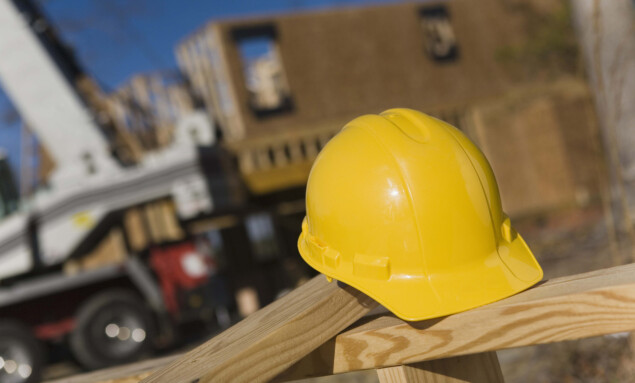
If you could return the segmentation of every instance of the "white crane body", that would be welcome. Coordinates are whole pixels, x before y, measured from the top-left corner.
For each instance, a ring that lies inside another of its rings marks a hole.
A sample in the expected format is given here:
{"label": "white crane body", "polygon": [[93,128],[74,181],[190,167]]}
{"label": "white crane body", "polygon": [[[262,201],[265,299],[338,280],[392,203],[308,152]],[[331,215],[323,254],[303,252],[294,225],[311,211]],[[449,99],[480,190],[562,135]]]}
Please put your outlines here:
{"label": "white crane body", "polygon": [[[91,114],[38,39],[28,23],[11,0],[0,0],[0,83],[25,122],[51,154],[56,167],[50,181],[50,188],[36,194],[28,209],[17,212],[0,221],[0,280],[30,272],[36,266],[46,267],[64,262],[73,251],[108,213],[158,198],[176,195],[177,208],[182,218],[188,218],[202,212],[211,212],[212,204],[198,161],[196,145],[209,145],[213,143],[213,128],[205,114],[196,111],[187,119],[187,125],[177,124],[174,144],[133,168],[122,168],[111,156],[107,144]],[[28,226],[32,220],[37,223],[38,254],[34,254]],[[197,130],[196,135],[186,134],[193,129]]]}

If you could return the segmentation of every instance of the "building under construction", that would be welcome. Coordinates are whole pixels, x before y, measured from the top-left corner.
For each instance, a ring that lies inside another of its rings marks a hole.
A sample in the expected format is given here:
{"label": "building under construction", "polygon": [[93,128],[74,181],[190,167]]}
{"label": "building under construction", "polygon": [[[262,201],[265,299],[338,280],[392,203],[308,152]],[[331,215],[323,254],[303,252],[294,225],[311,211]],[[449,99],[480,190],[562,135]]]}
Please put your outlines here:
{"label": "building under construction", "polygon": [[190,80],[194,96],[202,101],[219,125],[226,143],[235,153],[244,179],[255,194],[304,185],[313,158],[330,137],[355,116],[366,113],[377,113],[392,107],[409,107],[435,115],[461,128],[477,141],[490,159],[500,181],[505,207],[513,215],[525,215],[560,207],[588,203],[598,196],[598,172],[593,164],[601,158],[594,145],[595,121],[590,95],[583,80],[574,79],[561,68],[556,68],[548,81],[535,83],[536,76],[519,60],[509,59],[510,52],[520,51],[540,39],[531,27],[537,18],[548,19],[562,10],[560,4],[547,5],[536,2],[487,0],[477,2],[461,1],[406,3],[210,22],[180,44],[176,51],[181,68]]}

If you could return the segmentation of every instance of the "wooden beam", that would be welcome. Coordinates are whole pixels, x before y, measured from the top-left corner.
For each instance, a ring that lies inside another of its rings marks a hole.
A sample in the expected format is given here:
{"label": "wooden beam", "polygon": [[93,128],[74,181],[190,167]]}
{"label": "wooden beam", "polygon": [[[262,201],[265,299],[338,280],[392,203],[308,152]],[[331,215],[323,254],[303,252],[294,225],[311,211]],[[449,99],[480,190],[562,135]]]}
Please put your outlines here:
{"label": "wooden beam", "polygon": [[554,279],[507,299],[476,309],[446,317],[419,322],[405,322],[389,314],[382,315],[341,334],[316,350],[286,371],[277,379],[282,381],[366,369],[416,363],[422,361],[530,345],[576,339],[635,330],[635,263],[583,274]]}
{"label": "wooden beam", "polygon": [[74,376],[48,381],[45,383],[135,383],[146,377],[155,371],[173,361],[181,355],[172,355],[163,357],[105,369],[76,375]]}
{"label": "wooden beam", "polygon": [[143,380],[144,383],[167,382],[171,383],[188,382],[199,378],[201,383],[214,381],[251,382],[263,382],[269,380],[309,353],[359,319],[377,305],[372,299],[350,287],[327,282],[324,276],[320,275],[269,305],[172,363]]}
{"label": "wooden beam", "polygon": [[478,354],[462,356],[422,362],[410,365],[403,365],[378,369],[377,373],[380,383],[497,383],[503,383],[504,381],[501,369],[495,352],[487,352]]}
{"label": "wooden beam", "polygon": [[[364,369],[388,367],[522,346],[568,340],[635,330],[635,263],[602,270],[550,280],[517,295],[483,307],[439,319],[408,323],[386,314],[365,319],[337,337],[325,341],[338,327],[347,327],[335,321],[349,322],[375,305],[370,299],[350,288],[339,289],[335,284],[328,284],[319,276],[166,367],[167,361],[156,360],[94,373],[89,376],[100,376],[100,381],[83,376],[81,380],[71,378],[57,382],[135,382],[139,380],[116,380],[137,377],[162,366],[162,370],[146,382],[183,382],[204,372],[213,373],[227,366],[229,375],[206,376],[205,381],[230,377],[243,381],[266,381],[285,364],[323,343],[274,380],[283,381]],[[116,370],[123,368],[134,373],[127,375]]]}
{"label": "wooden beam", "polygon": [[124,217],[124,225],[129,243],[132,250],[136,252],[143,250],[147,247],[149,240],[146,228],[143,219],[141,211],[139,208],[133,208],[126,211]]}

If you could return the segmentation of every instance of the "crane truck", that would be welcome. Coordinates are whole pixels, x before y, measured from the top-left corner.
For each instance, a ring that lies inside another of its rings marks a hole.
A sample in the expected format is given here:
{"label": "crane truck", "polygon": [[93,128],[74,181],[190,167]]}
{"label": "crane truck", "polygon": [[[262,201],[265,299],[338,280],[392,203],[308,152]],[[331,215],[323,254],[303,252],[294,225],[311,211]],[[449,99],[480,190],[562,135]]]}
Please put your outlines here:
{"label": "crane truck", "polygon": [[[257,207],[246,207],[246,197],[230,155],[218,145],[214,126],[208,112],[195,110],[176,123],[172,144],[146,157],[132,167],[115,157],[104,136],[104,124],[76,87],[77,76],[86,76],[71,53],[60,45],[48,20],[32,2],[23,0],[0,0],[0,84],[25,122],[52,157],[56,167],[45,185],[27,201],[17,201],[16,188],[10,185],[9,169],[0,159],[0,211],[0,383],[27,383],[39,381],[48,349],[60,343],[84,368],[93,369],[134,360],[159,343],[167,344],[174,333],[175,324],[202,313],[204,307],[231,306],[221,284],[210,283],[216,269],[209,240],[188,231],[188,224],[210,219],[227,228],[228,218],[262,211]],[[230,231],[230,238],[224,241],[244,242],[246,230]],[[227,312],[215,311],[216,322],[229,323]],[[238,258],[232,267],[237,270],[249,263]]]}

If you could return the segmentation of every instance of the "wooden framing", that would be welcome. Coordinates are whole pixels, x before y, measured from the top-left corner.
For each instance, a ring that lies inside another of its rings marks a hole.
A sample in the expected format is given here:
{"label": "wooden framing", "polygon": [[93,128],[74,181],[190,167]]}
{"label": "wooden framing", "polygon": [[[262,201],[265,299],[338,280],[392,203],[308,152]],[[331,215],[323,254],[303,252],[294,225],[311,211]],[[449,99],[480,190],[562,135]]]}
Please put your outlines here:
{"label": "wooden framing", "polygon": [[359,319],[377,305],[374,301],[351,287],[340,288],[336,283],[329,284],[323,276],[317,276],[293,292],[267,306],[231,328],[146,378],[143,382],[186,382],[197,379],[201,382],[222,381],[236,381],[249,382],[266,381],[273,378],[292,364]]}
{"label": "wooden framing", "polygon": [[82,258],[68,260],[63,267],[64,272],[68,274],[74,274],[80,271],[93,270],[107,265],[122,264],[128,256],[125,244],[122,228],[114,227],[101,240],[90,253],[86,254]]}
{"label": "wooden framing", "polygon": [[[341,334],[287,371],[287,376],[296,379],[301,377],[327,375],[357,370],[412,363],[441,358],[530,345],[561,341],[635,330],[635,264],[631,264],[548,281],[517,295],[489,305],[440,319],[409,323],[389,315],[382,315]],[[323,358],[331,352],[333,357]]]}
{"label": "wooden framing", "polygon": [[[503,382],[493,350],[567,340],[635,330],[635,263],[551,280],[502,301],[451,316],[418,322],[405,322],[384,311],[373,311],[373,315],[357,321],[377,305],[373,300],[349,287],[327,282],[319,276],[190,352],[176,357],[113,369],[106,374],[98,372],[56,382],[60,383],[87,382],[133,383],[188,382],[197,379],[201,382],[229,381],[246,382],[282,381],[376,368],[381,382]],[[341,332],[353,322],[353,327]]]}
{"label": "wooden framing", "polygon": [[[320,151],[332,137],[336,135],[347,121],[343,120],[327,121],[317,127],[294,129],[272,134],[268,136],[261,136],[227,143],[228,149],[234,153],[237,159],[240,172],[250,191],[256,194],[264,194],[286,188],[302,186],[306,184],[312,164]],[[431,114],[460,127],[463,122],[464,110],[456,108],[432,111]]]}
{"label": "wooden framing", "polygon": [[236,155],[240,172],[248,187],[253,193],[262,194],[291,187],[305,186],[313,162],[321,148],[340,130],[342,124],[327,124],[319,129],[300,129],[266,137],[240,141],[228,144],[228,148]]}
{"label": "wooden framing", "polygon": [[495,352],[490,352],[478,354],[461,356],[445,359],[422,362],[409,365],[402,365],[377,369],[377,373],[380,383],[458,383],[462,382],[483,383],[498,383],[504,381],[498,360]]}
{"label": "wooden framing", "polygon": [[123,132],[134,139],[137,144],[137,162],[141,157],[141,152],[159,149],[169,144],[178,119],[188,114],[194,110],[194,102],[188,90],[182,80],[178,76],[157,72],[135,76],[107,97],[111,117],[115,125]]}
{"label": "wooden framing", "polygon": [[76,81],[75,85],[82,97],[92,108],[100,121],[114,136],[110,144],[117,154],[118,158],[125,163],[135,163],[141,160],[143,154],[143,150],[137,138],[131,134],[123,118],[125,111],[120,103],[115,100],[113,95],[106,95],[94,79],[88,76],[80,76]]}
{"label": "wooden framing", "polygon": [[176,55],[179,66],[189,79],[195,97],[203,102],[205,108],[218,122],[225,138],[228,142],[244,139],[244,121],[238,112],[236,92],[232,85],[226,55],[226,46],[222,43],[217,26],[213,24],[208,24],[180,43],[176,50]]}
{"label": "wooden framing", "polygon": [[174,204],[171,200],[160,200],[143,205],[145,206],[130,209],[125,212],[123,221],[130,244],[133,251],[139,251],[144,249],[151,243],[159,243],[167,241],[177,241],[185,238],[185,233],[178,221]]}

